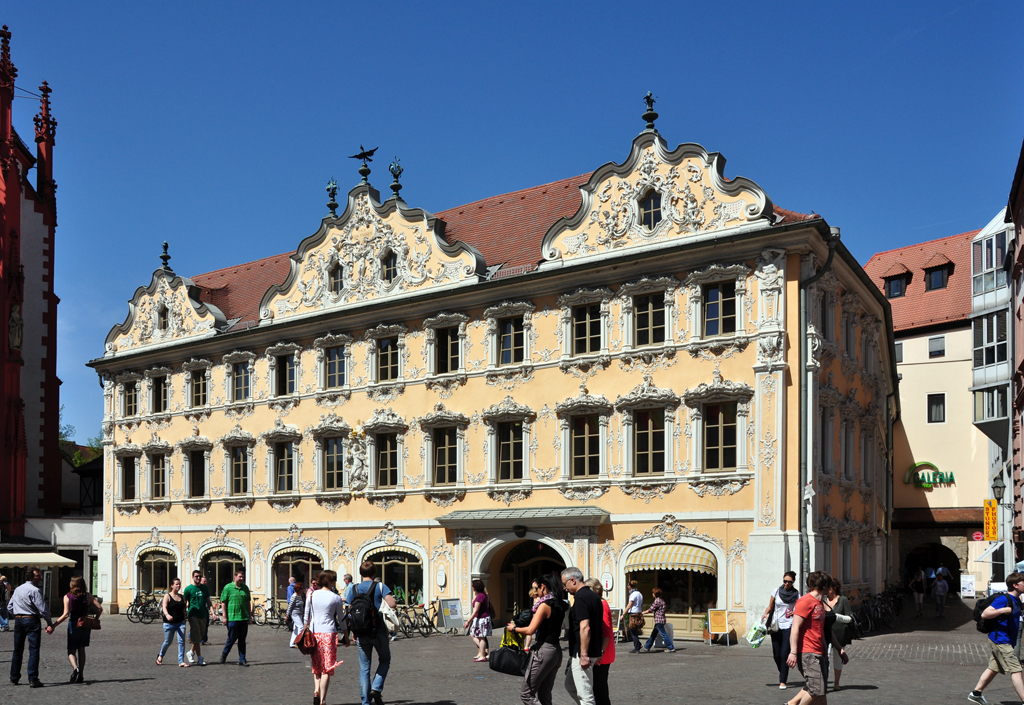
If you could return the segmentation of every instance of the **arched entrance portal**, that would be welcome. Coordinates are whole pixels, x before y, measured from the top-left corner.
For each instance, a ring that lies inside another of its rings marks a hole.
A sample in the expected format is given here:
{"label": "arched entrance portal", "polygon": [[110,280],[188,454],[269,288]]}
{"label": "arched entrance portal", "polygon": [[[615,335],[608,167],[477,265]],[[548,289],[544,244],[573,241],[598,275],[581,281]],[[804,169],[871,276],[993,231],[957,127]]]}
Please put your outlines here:
{"label": "arched entrance portal", "polygon": [[960,559],[954,551],[939,543],[930,543],[917,546],[908,555],[905,562],[905,568],[907,572],[907,584],[913,577],[919,568],[924,570],[927,576],[933,577],[932,571],[937,570],[941,564],[950,571],[950,592],[959,592],[960,586]]}
{"label": "arched entrance portal", "polygon": [[560,553],[550,546],[540,541],[530,539],[509,544],[493,556],[490,563],[488,592],[495,604],[498,615],[497,624],[503,624],[519,612],[529,608],[532,604],[529,594],[532,580],[547,573],[559,573],[567,566]]}

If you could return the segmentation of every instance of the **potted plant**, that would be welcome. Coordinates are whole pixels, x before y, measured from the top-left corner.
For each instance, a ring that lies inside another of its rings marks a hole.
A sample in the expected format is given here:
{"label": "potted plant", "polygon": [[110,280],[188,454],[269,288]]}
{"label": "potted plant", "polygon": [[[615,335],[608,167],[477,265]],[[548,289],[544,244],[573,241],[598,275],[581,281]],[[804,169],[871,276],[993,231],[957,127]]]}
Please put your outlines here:
{"label": "potted plant", "polygon": [[703,639],[707,641],[710,637],[708,618],[707,613],[701,618],[700,625],[703,631]]}

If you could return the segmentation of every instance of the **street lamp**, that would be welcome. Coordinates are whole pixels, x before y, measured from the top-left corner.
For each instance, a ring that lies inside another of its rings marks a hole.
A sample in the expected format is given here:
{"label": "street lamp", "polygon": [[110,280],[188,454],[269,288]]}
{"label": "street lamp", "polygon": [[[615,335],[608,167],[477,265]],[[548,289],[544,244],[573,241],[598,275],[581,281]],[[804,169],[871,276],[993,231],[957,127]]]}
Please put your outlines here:
{"label": "street lamp", "polygon": [[993,496],[999,504],[1000,503],[1005,493],[1006,486],[1002,476],[1002,471],[995,476],[991,487]]}

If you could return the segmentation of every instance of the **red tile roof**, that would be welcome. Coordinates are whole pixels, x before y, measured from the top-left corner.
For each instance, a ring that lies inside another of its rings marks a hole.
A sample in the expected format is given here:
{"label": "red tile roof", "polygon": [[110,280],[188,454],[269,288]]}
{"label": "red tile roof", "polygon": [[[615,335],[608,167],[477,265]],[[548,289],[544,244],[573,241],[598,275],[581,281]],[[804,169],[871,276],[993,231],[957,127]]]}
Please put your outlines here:
{"label": "red tile roof", "polygon": [[[890,299],[894,328],[896,332],[960,320],[967,320],[971,312],[971,276],[970,245],[972,238],[980,231],[977,230],[874,254],[864,267],[867,274],[884,293],[884,278],[903,271],[909,272],[909,282],[904,296]],[[937,266],[943,256],[952,264],[946,289],[925,291],[924,268]]]}
{"label": "red tile roof", "polygon": [[[579,188],[589,180],[590,173],[484,199],[436,213],[446,223],[445,238],[450,242],[459,240],[478,248],[488,266],[502,265],[493,277],[511,276],[529,272],[541,261],[540,243],[548,228],[560,217],[571,217],[579,208],[582,200]],[[289,272],[290,252],[192,277],[196,285],[202,288],[202,300],[219,307],[228,319],[240,319],[235,330],[257,320],[259,303],[270,286],[283,283]],[[821,217],[787,210],[775,206],[774,211],[780,223],[805,221]]]}

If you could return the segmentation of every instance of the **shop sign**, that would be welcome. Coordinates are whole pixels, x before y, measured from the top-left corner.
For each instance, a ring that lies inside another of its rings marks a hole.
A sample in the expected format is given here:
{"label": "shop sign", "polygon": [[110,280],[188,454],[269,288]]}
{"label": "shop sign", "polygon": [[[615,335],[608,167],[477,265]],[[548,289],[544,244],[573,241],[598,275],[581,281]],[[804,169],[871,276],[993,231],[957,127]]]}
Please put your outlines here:
{"label": "shop sign", "polygon": [[984,535],[981,531],[977,531],[973,533],[972,538],[975,541],[980,541],[984,540]]}
{"label": "shop sign", "polygon": [[904,481],[905,485],[913,483],[918,488],[929,489],[936,485],[947,486],[955,484],[955,479],[953,471],[947,472],[940,471],[938,467],[932,463],[925,461],[914,464],[905,473]]}
{"label": "shop sign", "polygon": [[984,502],[984,540],[989,541],[998,541],[998,516],[997,501],[994,499],[986,499]]}

